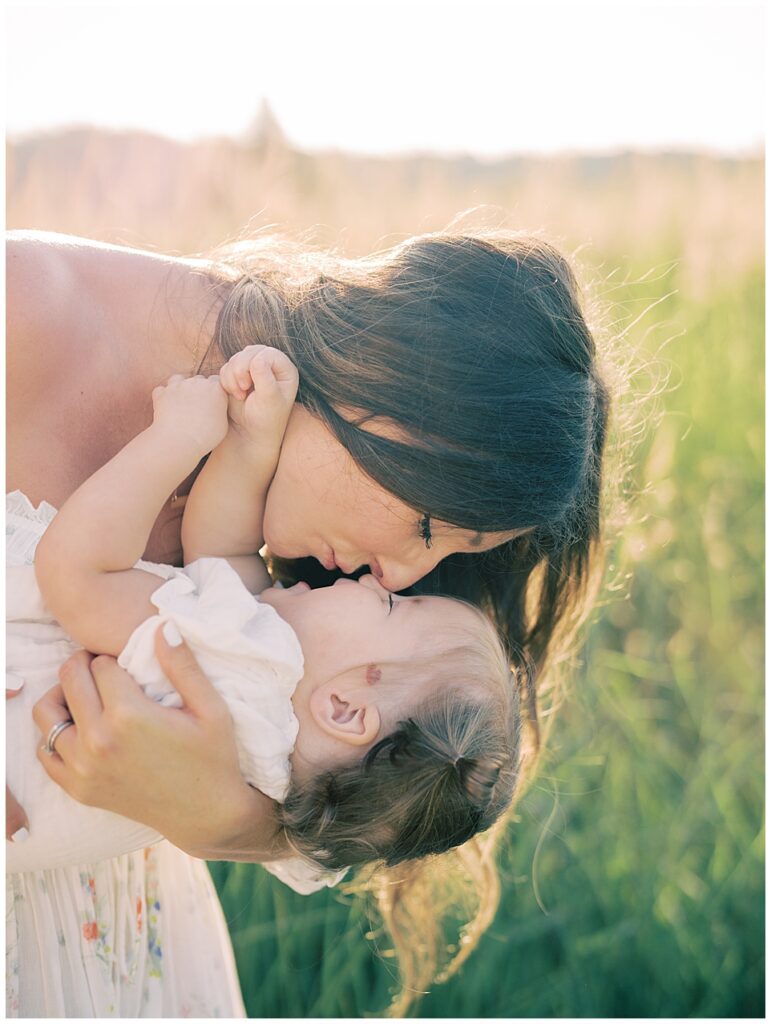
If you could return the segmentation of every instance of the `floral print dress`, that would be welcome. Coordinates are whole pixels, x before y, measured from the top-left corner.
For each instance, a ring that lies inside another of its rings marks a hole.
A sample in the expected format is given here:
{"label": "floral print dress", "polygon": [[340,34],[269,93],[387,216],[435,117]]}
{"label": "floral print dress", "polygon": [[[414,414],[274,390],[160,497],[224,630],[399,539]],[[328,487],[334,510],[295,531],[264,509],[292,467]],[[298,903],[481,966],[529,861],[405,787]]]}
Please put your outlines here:
{"label": "floral print dress", "polygon": [[97,863],[8,875],[6,899],[6,1008],[8,1017],[243,1017],[244,1013],[231,946],[222,911],[205,865],[164,842],[150,848]]}

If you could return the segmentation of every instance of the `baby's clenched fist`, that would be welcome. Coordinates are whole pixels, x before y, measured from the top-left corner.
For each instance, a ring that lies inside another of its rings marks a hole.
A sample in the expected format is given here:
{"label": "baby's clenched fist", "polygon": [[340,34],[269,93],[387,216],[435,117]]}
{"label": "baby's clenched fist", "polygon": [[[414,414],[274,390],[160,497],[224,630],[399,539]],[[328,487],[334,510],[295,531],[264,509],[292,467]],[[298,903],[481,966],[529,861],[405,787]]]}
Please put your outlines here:
{"label": "baby's clenched fist", "polygon": [[243,440],[262,449],[266,454],[278,452],[297,393],[299,378],[297,370],[289,357],[277,349],[262,345],[251,345],[235,354],[220,371],[220,380],[229,397],[228,414],[233,428]]}

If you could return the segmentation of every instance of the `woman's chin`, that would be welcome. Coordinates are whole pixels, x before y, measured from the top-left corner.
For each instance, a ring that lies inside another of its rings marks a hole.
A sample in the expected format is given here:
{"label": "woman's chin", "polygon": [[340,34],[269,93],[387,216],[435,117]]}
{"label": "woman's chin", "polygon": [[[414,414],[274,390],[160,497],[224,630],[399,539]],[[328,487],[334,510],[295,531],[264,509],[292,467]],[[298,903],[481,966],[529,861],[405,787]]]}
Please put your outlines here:
{"label": "woman's chin", "polygon": [[282,537],[271,535],[269,531],[265,528],[264,533],[265,544],[271,556],[287,560],[292,560],[308,558],[315,558],[319,560],[317,555],[313,552],[309,550],[307,545],[300,546]]}
{"label": "woman's chin", "polygon": [[287,559],[296,559],[304,556],[304,552],[298,552],[294,546],[288,543],[283,538],[272,533],[268,527],[264,526],[263,533],[265,545],[272,556]]}

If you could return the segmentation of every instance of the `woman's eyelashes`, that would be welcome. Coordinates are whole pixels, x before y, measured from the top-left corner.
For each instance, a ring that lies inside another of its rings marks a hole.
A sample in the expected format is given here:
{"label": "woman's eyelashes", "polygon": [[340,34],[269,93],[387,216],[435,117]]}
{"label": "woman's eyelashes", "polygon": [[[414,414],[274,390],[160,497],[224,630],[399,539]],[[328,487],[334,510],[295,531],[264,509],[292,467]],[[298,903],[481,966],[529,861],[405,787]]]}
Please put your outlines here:
{"label": "woman's eyelashes", "polygon": [[419,535],[424,540],[426,548],[431,548],[432,543],[431,516],[427,513],[423,513],[419,521]]}
{"label": "woman's eyelashes", "polygon": [[388,597],[388,606],[389,610],[388,612],[389,616],[392,613],[394,605],[394,601],[393,597],[389,592]]}

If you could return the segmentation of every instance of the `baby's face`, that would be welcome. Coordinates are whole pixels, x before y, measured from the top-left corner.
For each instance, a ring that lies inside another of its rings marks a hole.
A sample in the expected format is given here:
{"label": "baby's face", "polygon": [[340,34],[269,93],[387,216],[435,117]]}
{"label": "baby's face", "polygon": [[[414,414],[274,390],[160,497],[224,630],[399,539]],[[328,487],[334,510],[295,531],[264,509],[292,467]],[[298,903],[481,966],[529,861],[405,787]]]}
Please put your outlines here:
{"label": "baby's face", "polygon": [[432,656],[456,644],[458,639],[480,629],[479,613],[459,601],[442,597],[402,597],[389,593],[371,574],[356,581],[341,578],[330,587],[311,590],[304,582],[287,589],[269,589],[261,594],[261,601],[272,606],[295,630],[304,652],[304,673],[291,700],[300,727],[291,763],[295,780],[312,777],[322,768],[361,756],[376,740],[388,734],[396,722],[430,695],[431,691],[452,679],[452,673],[433,671]]}
{"label": "baby's face", "polygon": [[272,606],[294,629],[301,643],[308,671],[318,678],[330,678],[358,665],[408,661],[415,658],[425,658],[440,642],[435,635],[451,636],[456,626],[465,632],[476,627],[476,613],[463,603],[449,598],[433,596],[404,597],[391,594],[370,574],[357,580],[341,579],[329,587],[312,590],[303,582],[288,589],[272,588],[262,593],[261,601]]}

